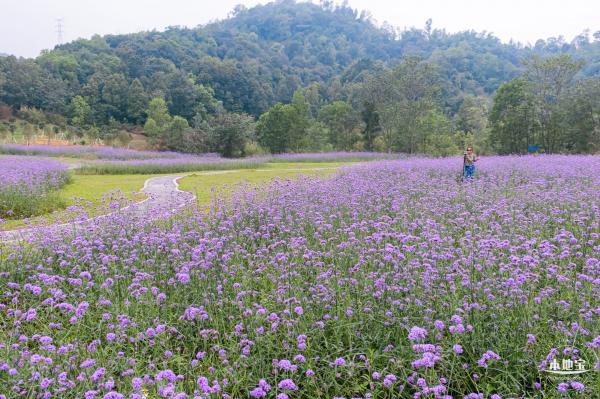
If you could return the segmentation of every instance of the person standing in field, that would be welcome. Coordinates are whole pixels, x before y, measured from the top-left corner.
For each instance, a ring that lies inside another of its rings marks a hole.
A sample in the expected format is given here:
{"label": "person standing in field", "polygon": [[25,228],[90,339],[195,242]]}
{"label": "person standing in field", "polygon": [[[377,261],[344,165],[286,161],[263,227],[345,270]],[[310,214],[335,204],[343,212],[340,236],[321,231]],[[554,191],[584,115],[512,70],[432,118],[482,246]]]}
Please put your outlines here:
{"label": "person standing in field", "polygon": [[480,159],[474,153],[472,147],[468,147],[464,153],[464,178],[474,178],[475,174],[475,163]]}

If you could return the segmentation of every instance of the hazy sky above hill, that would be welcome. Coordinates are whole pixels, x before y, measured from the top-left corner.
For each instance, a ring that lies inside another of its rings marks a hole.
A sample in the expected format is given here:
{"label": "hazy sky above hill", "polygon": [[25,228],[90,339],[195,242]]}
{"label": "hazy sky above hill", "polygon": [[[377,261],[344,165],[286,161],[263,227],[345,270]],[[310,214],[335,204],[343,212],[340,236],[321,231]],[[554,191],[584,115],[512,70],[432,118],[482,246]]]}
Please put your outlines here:
{"label": "hazy sky above hill", "polygon": [[[57,43],[57,18],[63,18],[63,41],[67,42],[80,37],[88,38],[94,34],[125,33],[155,29],[161,30],[168,26],[178,25],[191,27],[226,17],[236,4],[243,4],[248,7],[269,1],[252,0],[36,0],[0,0],[0,52],[30,57],[37,56],[42,49],[51,48]],[[600,29],[600,1],[594,0],[451,0],[348,0],[354,9],[370,11],[377,23],[387,22],[396,27],[423,27],[427,18],[433,18],[433,28],[444,28],[450,32],[470,29],[491,32],[506,42],[511,39],[525,43],[533,43],[540,38],[556,37],[562,34],[568,41],[587,28],[592,34]]]}

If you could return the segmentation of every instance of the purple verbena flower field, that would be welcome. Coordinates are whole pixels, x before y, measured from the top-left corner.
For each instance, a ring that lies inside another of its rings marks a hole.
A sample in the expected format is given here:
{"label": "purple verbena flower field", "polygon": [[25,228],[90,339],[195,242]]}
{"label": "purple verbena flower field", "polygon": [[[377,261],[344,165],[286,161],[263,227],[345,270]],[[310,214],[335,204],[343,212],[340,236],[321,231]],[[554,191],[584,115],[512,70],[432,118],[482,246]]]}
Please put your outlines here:
{"label": "purple verbena flower field", "polygon": [[51,207],[49,203],[56,200],[52,193],[66,183],[69,178],[66,165],[58,161],[45,158],[17,157],[9,156],[0,158],[0,219],[5,218],[23,217],[30,216]]}
{"label": "purple verbena flower field", "polygon": [[[9,398],[355,398],[513,398],[598,397],[600,376],[594,358],[600,348],[600,158],[589,156],[486,157],[478,163],[476,180],[461,182],[461,161],[455,158],[379,161],[346,168],[329,179],[306,178],[276,181],[265,188],[248,188],[215,202],[209,210],[187,210],[167,220],[156,222],[130,220],[118,215],[67,238],[51,237],[22,246],[10,244],[0,252],[0,398]],[[575,355],[573,347],[589,358],[588,372],[562,378],[546,373],[552,360]]]}

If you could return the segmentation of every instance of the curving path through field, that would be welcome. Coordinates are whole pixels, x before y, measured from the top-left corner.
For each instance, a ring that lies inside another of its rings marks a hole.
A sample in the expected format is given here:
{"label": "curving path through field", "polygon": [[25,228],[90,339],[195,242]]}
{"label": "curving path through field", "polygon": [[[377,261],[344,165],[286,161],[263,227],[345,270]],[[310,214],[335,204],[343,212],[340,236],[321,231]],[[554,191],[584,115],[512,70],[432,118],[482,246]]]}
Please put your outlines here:
{"label": "curving path through field", "polygon": [[189,192],[181,191],[177,182],[178,179],[187,175],[185,174],[180,175],[162,176],[150,178],[146,181],[142,191],[149,196],[148,198],[140,202],[131,205],[121,210],[131,212],[141,216],[148,216],[155,215],[161,212],[168,211],[172,212],[182,207],[191,203],[196,196]]}

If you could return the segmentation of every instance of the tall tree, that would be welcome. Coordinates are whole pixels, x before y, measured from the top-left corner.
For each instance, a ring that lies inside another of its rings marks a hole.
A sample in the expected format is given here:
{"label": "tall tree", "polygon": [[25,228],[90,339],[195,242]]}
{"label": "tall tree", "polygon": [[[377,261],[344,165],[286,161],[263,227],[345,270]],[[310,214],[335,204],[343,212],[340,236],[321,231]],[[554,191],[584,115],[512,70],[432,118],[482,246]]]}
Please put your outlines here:
{"label": "tall tree", "polygon": [[526,153],[530,144],[537,145],[535,134],[538,122],[535,106],[535,99],[531,91],[531,83],[523,78],[517,78],[500,86],[494,98],[494,103],[490,113],[491,139],[493,144],[498,152],[505,154],[515,153],[516,154]]}
{"label": "tall tree", "polygon": [[161,148],[172,151],[185,152],[186,143],[186,139],[185,135],[187,130],[189,129],[189,125],[186,119],[180,116],[174,116],[170,124],[167,129],[163,132],[163,136],[161,142]]}
{"label": "tall tree", "polygon": [[361,122],[358,114],[349,104],[343,101],[336,101],[323,107],[318,114],[318,120],[328,128],[330,133],[330,142],[336,150],[352,150],[354,146],[361,138]]}
{"label": "tall tree", "polygon": [[245,155],[246,144],[254,138],[255,126],[254,119],[251,115],[225,112],[218,115],[211,121],[209,130],[210,138],[213,144],[213,148],[219,153],[225,157],[240,157]]}
{"label": "tall tree", "polygon": [[92,110],[90,106],[82,96],[77,96],[72,99],[70,104],[71,112],[71,123],[76,127],[84,129],[90,126],[92,117]]}
{"label": "tall tree", "polygon": [[365,144],[365,149],[368,151],[374,151],[374,142],[379,133],[381,129],[379,117],[375,104],[366,100],[363,104],[363,108],[361,114],[362,119],[364,126],[363,136]]}
{"label": "tall tree", "polygon": [[487,99],[483,97],[466,96],[463,101],[455,117],[456,125],[457,129],[463,132],[472,133],[475,135],[482,135],[487,128],[488,120],[488,114]]}
{"label": "tall tree", "polygon": [[258,142],[272,153],[282,153],[288,151],[290,147],[289,142],[290,142],[288,134],[290,127],[290,106],[279,103],[274,105],[271,109],[261,115],[257,123],[256,130]]}
{"label": "tall tree", "polygon": [[397,106],[393,107],[397,113],[393,118],[396,123],[396,137],[395,142],[397,149],[412,153],[423,150],[423,146],[427,140],[427,135],[433,132],[422,129],[421,119],[427,117],[429,113],[439,107],[439,97],[441,90],[439,83],[439,76],[433,65],[416,58],[407,58],[393,70],[392,75],[393,79],[392,83],[395,93]]}
{"label": "tall tree", "polygon": [[397,151],[412,153],[424,151],[428,140],[428,135],[436,133],[423,128],[428,124],[422,122],[429,117],[432,111],[439,111],[441,107],[440,100],[441,88],[439,84],[439,76],[434,66],[420,59],[412,57],[405,59],[392,70],[385,70],[376,75],[367,77],[360,92],[362,101],[373,104],[378,115],[382,138],[388,148]]}
{"label": "tall tree", "polygon": [[166,95],[166,99],[170,113],[174,115],[179,115],[191,121],[194,116],[197,112],[198,103],[201,95],[200,89],[194,82],[193,75],[190,76],[182,72],[178,72],[171,75],[168,88]]}
{"label": "tall tree", "polygon": [[564,54],[556,56],[543,58],[538,56],[534,56],[524,61],[526,68],[526,77],[531,83],[531,90],[533,94],[539,120],[539,132],[542,145],[546,152],[551,153],[560,150],[561,125],[560,104],[572,82],[574,77],[583,65],[583,61],[575,60],[569,55]]}
{"label": "tall tree", "polygon": [[101,99],[104,104],[104,108],[106,113],[105,118],[109,121],[111,117],[119,121],[125,121],[127,113],[128,85],[127,81],[123,74],[118,73],[116,74],[112,74],[105,79],[102,89]]}
{"label": "tall tree", "polygon": [[31,140],[34,136],[35,134],[35,130],[33,125],[29,123],[24,122],[21,126],[21,130],[22,134],[26,141],[26,144],[29,145]]}
{"label": "tall tree", "polygon": [[272,153],[293,152],[297,152],[301,151],[308,145],[307,140],[307,130],[310,124],[309,117],[309,106],[304,97],[300,92],[295,92],[292,104],[277,104],[268,111],[260,116],[256,129],[259,142],[262,146],[269,149]]}
{"label": "tall tree", "polygon": [[148,99],[144,87],[139,79],[134,79],[129,86],[127,96],[127,117],[129,121],[135,124],[139,124],[144,121],[145,111],[148,105]]}
{"label": "tall tree", "polygon": [[149,140],[152,145],[159,145],[165,133],[171,124],[172,118],[168,111],[166,103],[164,99],[159,97],[155,97],[149,103],[147,113],[148,116],[144,128]]}
{"label": "tall tree", "polygon": [[563,123],[564,135],[562,141],[567,151],[578,153],[595,153],[600,151],[600,77],[584,79],[576,83],[569,91],[563,103],[564,125]]}

